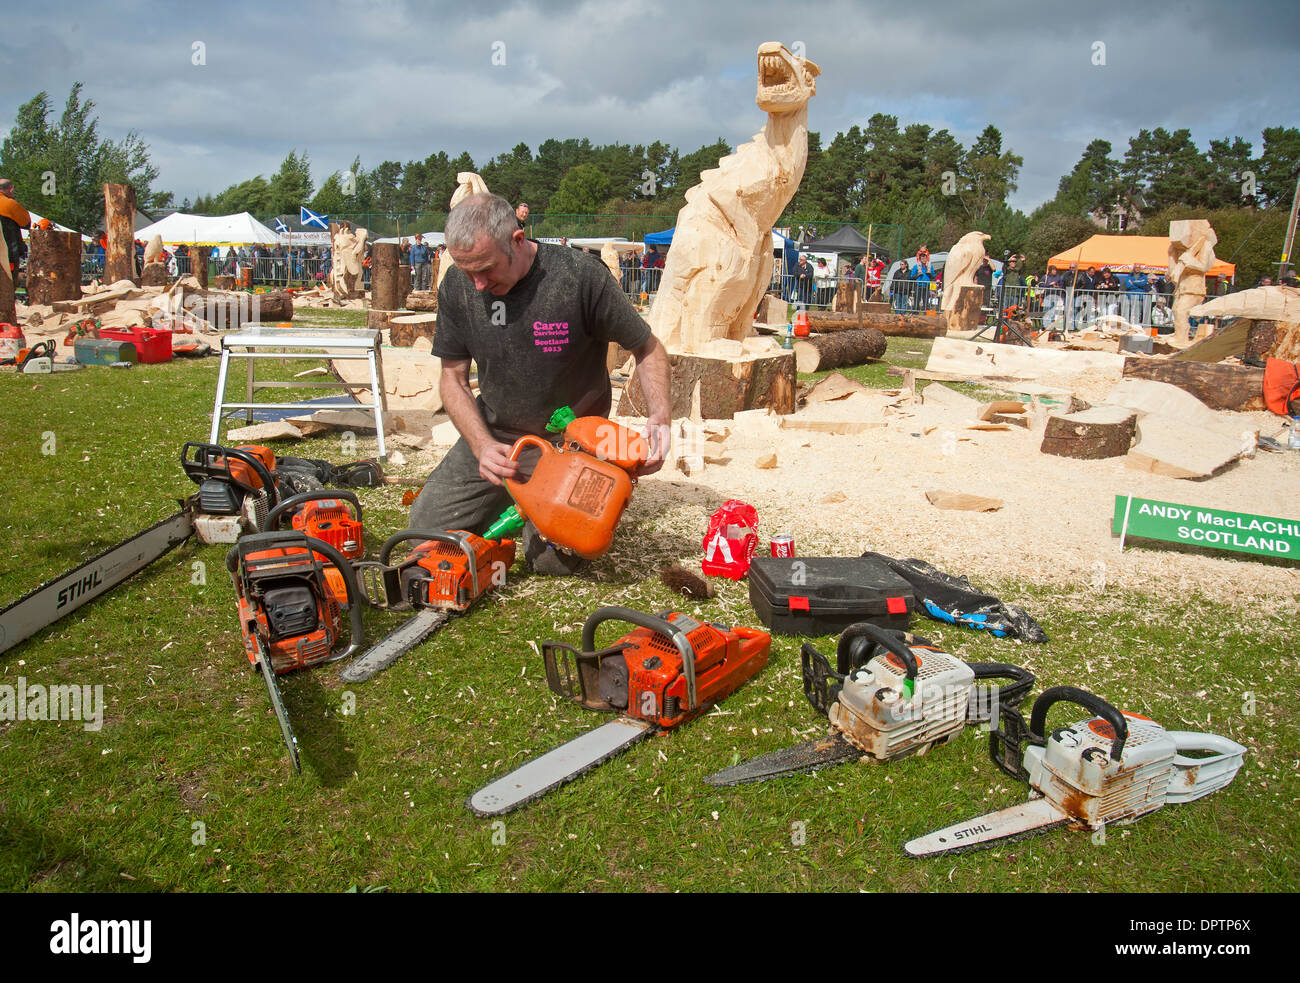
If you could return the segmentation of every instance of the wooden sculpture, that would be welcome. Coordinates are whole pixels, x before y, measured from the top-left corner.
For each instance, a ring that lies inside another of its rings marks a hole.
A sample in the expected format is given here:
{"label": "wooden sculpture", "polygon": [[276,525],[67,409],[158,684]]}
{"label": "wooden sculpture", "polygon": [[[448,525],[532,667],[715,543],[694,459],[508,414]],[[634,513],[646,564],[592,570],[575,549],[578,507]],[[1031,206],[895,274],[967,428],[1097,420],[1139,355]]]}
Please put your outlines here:
{"label": "wooden sculpture", "polygon": [[1173,308],[1175,331],[1172,341],[1177,346],[1186,346],[1190,340],[1189,312],[1206,299],[1206,274],[1216,261],[1213,248],[1218,239],[1207,220],[1182,220],[1170,222],[1169,275],[1175,285]]}
{"label": "wooden sculpture", "polygon": [[944,287],[941,304],[941,312],[948,313],[955,308],[962,287],[975,286],[975,274],[986,257],[984,242],[992,238],[987,234],[977,231],[971,231],[964,236],[949,250],[944,267]]}
{"label": "wooden sculpture", "polygon": [[368,232],[365,228],[353,228],[350,222],[337,223],[331,222],[332,247],[330,281],[335,300],[341,301],[360,295],[362,291],[362,268]]}
{"label": "wooden sculpture", "polygon": [[673,242],[649,319],[656,336],[672,350],[695,353],[714,339],[742,340],[750,333],[757,304],[769,286],[773,261],[770,230],[799,187],[807,159],[807,103],[816,91],[817,65],[794,55],[779,42],[766,42],[757,49],[757,106],[768,114],[767,122],[754,139],[720,161],[717,168],[702,172],[700,183],[686,192],[686,203],[678,215]]}

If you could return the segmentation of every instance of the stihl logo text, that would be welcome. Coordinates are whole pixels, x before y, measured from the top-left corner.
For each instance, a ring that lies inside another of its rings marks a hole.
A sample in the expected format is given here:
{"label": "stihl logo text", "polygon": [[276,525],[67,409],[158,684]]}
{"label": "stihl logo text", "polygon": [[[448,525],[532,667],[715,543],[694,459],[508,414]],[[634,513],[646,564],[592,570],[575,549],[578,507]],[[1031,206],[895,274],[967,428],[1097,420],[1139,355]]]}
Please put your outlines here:
{"label": "stihl logo text", "polygon": [[955,832],[954,839],[959,840],[973,836],[982,833],[988,833],[992,830],[987,826],[982,824],[963,829]]}
{"label": "stihl logo text", "polygon": [[88,574],[79,581],[72,584],[60,591],[57,597],[56,611],[61,609],[69,603],[94,588],[100,586],[102,580],[100,572],[96,570]]}

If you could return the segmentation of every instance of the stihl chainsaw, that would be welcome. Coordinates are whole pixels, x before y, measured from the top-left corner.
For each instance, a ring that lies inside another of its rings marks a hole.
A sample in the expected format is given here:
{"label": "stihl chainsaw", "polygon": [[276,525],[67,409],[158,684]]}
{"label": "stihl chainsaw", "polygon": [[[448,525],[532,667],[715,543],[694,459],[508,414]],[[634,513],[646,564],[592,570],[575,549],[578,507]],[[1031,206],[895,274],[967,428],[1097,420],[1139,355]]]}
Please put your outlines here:
{"label": "stihl chainsaw", "polygon": [[[234,583],[245,652],[250,662],[262,675],[295,770],[301,772],[297,744],[275,675],[345,658],[359,651],[363,642],[363,626],[359,610],[359,593],[349,561],[329,544],[295,531],[275,531],[246,535],[226,555],[226,565]],[[332,568],[344,586],[345,601],[339,602],[326,580],[326,568]],[[343,636],[341,610],[347,611],[349,635]]]}
{"label": "stihl chainsaw", "polygon": [[[490,588],[504,584],[506,573],[515,560],[515,543],[512,539],[491,540],[463,531],[442,532],[410,529],[396,533],[382,545],[377,562],[365,561],[355,564],[364,600],[375,607],[397,610],[418,609],[418,613],[377,641],[342,671],[341,678],[347,682],[363,682],[392,664],[401,655],[430,636],[451,618],[466,611]],[[409,555],[395,566],[389,563],[393,549],[402,542],[419,541]]]}
{"label": "stihl chainsaw", "polygon": [[[762,630],[703,623],[679,612],[669,612],[657,617],[620,607],[603,607],[587,618],[582,631],[582,652],[554,641],[543,645],[543,658],[550,690],[586,708],[619,713],[619,718],[584,734],[531,761],[474,793],[467,806],[479,816],[492,816],[509,812],[576,778],[659,729],[672,729],[702,714],[760,671],[770,653],[770,635]],[[627,622],[639,628],[608,648],[595,649],[596,628],[610,620]]]}
{"label": "stihl chainsaw", "polygon": [[118,585],[194,535],[205,543],[232,543],[242,532],[256,530],[277,498],[274,479],[266,463],[265,447],[227,448],[210,444],[186,443],[181,452],[182,469],[200,488],[185,500],[177,512],[44,583],[0,610],[0,654]]}
{"label": "stihl chainsaw", "polygon": [[[1097,830],[1109,824],[1127,824],[1170,803],[1191,802],[1229,784],[1241,766],[1246,748],[1226,738],[1206,733],[1168,731],[1148,718],[1121,712],[1099,697],[1074,687],[1062,686],[1045,690],[1034,703],[1028,727],[1018,708],[1002,707],[1001,726],[990,734],[989,754],[1004,772],[1029,784],[1034,796],[1027,802],[974,819],[948,826],[905,843],[904,851],[915,858],[963,852],[1065,825]],[[1046,732],[1047,713],[1054,704],[1063,701],[1081,706],[1095,716]]]}
{"label": "stihl chainsaw", "polygon": [[[890,761],[924,753],[948,740],[968,725],[997,722],[999,706],[1017,707],[1033,686],[1034,676],[1019,666],[1000,663],[967,663],[939,649],[924,638],[860,622],[844,630],[837,644],[837,670],[832,671],[826,658],[809,643],[802,644],[801,655],[804,693],[814,708],[828,716],[833,730],[832,735],[783,749],[706,776],[706,783],[722,786],[761,781],[863,759]],[[997,679],[1011,680],[1010,685],[981,688],[976,683]]]}

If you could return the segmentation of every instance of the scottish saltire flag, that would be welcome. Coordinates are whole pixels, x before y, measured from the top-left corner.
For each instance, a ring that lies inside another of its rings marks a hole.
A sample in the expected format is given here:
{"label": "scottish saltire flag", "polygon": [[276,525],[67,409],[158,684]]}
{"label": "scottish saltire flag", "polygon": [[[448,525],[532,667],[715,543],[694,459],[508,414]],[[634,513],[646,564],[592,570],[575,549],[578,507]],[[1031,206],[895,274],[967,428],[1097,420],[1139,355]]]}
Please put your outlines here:
{"label": "scottish saltire flag", "polygon": [[277,217],[274,221],[274,227],[276,232],[283,234],[288,234],[290,230],[286,223],[281,218]]}
{"label": "scottish saltire flag", "polygon": [[300,206],[300,223],[305,227],[313,226],[328,230],[329,226],[328,216],[315,213],[306,207]]}

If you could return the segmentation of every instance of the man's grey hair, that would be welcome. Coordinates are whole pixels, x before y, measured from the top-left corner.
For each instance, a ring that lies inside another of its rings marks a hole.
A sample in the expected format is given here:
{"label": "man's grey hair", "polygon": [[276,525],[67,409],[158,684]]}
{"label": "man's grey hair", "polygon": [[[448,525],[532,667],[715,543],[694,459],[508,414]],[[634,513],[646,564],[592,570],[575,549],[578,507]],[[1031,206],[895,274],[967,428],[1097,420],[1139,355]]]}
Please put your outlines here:
{"label": "man's grey hair", "polygon": [[514,209],[506,199],[492,193],[478,193],[469,196],[460,202],[449,214],[445,230],[445,244],[449,249],[461,252],[472,250],[480,237],[485,234],[504,251],[509,250],[513,233],[519,228]]}
{"label": "man's grey hair", "polygon": [[7,178],[0,178],[0,190],[12,190],[13,186],[12,181]]}

